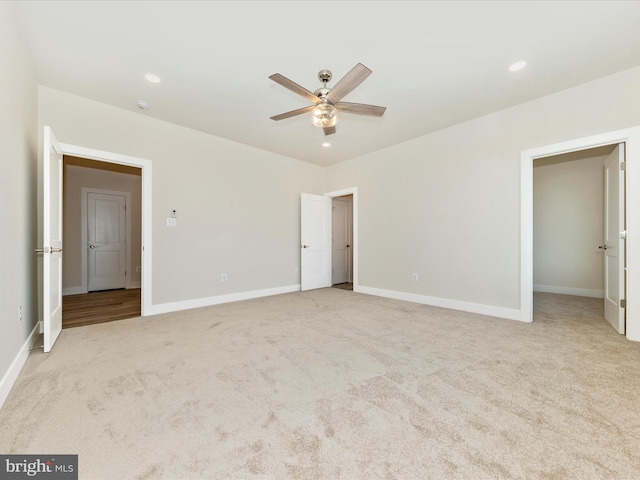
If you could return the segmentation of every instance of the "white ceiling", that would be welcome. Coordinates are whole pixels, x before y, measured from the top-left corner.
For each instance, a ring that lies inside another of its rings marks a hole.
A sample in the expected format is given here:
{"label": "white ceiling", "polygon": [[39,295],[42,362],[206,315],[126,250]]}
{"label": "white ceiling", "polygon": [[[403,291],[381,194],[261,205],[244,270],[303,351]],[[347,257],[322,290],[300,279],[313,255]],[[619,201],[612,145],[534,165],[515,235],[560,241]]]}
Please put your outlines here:
{"label": "white ceiling", "polygon": [[[35,60],[40,84],[280,154],[321,165],[329,165],[414,138],[519,103],[636,66],[640,63],[640,2],[592,1],[312,1],[46,1],[15,2],[14,6]],[[322,148],[323,130],[312,126],[307,114],[274,123],[268,117],[309,105],[308,101],[267,79],[272,73],[280,73],[311,91],[321,86],[316,73],[325,67],[334,73],[332,85],[360,61],[374,73],[343,100],[386,106],[387,110],[382,119],[342,113],[330,148]],[[529,64],[523,71],[510,73],[507,66],[523,58]],[[143,76],[150,71],[163,78],[159,85],[148,83]],[[152,108],[144,112],[135,107],[138,99],[146,100]]]}

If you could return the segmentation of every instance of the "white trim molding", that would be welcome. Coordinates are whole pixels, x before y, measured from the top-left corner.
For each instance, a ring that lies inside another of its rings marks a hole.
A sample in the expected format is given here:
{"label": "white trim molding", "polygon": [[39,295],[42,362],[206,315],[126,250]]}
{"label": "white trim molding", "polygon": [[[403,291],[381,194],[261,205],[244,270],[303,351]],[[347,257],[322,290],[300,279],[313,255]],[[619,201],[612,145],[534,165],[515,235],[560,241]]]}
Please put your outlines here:
{"label": "white trim molding", "polygon": [[65,296],[71,295],[82,294],[87,293],[85,289],[81,286],[77,286],[73,287],[66,287],[62,289],[62,295]]}
{"label": "white trim molding", "polygon": [[625,143],[626,156],[625,161],[626,167],[625,186],[626,196],[625,209],[627,237],[626,242],[626,255],[627,273],[625,298],[626,302],[626,336],[629,340],[640,341],[640,293],[640,256],[640,126],[609,132],[523,151],[521,153],[521,243],[520,312],[522,321],[529,322],[533,320],[533,163],[535,159],[602,146]]}
{"label": "white trim molding", "polygon": [[557,294],[578,296],[596,298],[604,298],[604,290],[583,289],[550,285],[534,284],[533,287],[533,291],[535,292],[552,293]]}
{"label": "white trim molding", "polygon": [[1,409],[18,377],[28,357],[30,346],[32,345],[35,338],[39,333],[40,326],[41,322],[37,322],[30,334],[19,351],[5,374],[0,382],[0,407]]}
{"label": "white trim molding", "polygon": [[258,298],[300,291],[300,284],[286,286],[228,294],[210,297],[181,301],[152,305],[149,314],[154,315],[204,307],[233,302]]}
{"label": "white trim molding", "polygon": [[142,194],[142,219],[141,242],[142,251],[141,256],[142,269],[141,276],[141,316],[151,315],[152,305],[152,199],[152,164],[151,160],[67,144],[59,143],[60,147],[64,155],[69,155],[77,157],[141,168]]}
{"label": "white trim molding", "polygon": [[360,293],[389,298],[422,304],[467,312],[512,320],[521,320],[520,310],[512,309],[468,302],[441,298],[403,292],[381,289],[372,287],[360,286]]}

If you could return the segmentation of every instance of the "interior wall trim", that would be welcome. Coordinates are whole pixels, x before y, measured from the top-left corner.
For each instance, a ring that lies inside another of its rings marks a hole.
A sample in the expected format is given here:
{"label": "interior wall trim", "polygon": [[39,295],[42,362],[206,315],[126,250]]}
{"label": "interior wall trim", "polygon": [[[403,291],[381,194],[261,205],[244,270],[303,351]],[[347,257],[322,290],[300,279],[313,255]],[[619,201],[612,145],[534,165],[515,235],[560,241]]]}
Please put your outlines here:
{"label": "interior wall trim", "polygon": [[228,294],[189,300],[157,304],[152,305],[150,314],[154,315],[210,306],[227,303],[275,295],[300,291],[300,284],[286,286]]}
{"label": "interior wall trim", "polygon": [[20,372],[24,365],[28,357],[30,348],[36,336],[38,335],[40,327],[40,322],[37,322],[30,334],[19,351],[5,374],[0,382],[0,409],[2,407],[18,377]]}
{"label": "interior wall trim", "polygon": [[381,289],[372,287],[360,286],[360,293],[401,300],[455,310],[513,320],[521,321],[522,319],[520,310],[461,301],[410,293]]}
{"label": "interior wall trim", "polygon": [[597,298],[604,298],[604,291],[602,290],[587,289],[558,286],[551,285],[533,284],[533,291],[536,292],[550,293],[566,295],[570,295],[586,297]]}

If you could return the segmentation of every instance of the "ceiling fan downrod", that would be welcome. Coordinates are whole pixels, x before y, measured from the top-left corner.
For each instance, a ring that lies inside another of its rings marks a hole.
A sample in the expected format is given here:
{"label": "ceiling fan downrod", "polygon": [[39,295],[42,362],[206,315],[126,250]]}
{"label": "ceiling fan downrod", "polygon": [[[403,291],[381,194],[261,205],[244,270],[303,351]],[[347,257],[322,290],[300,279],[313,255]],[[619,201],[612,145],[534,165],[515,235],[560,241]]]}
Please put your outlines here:
{"label": "ceiling fan downrod", "polygon": [[331,80],[332,76],[332,72],[328,69],[324,69],[318,72],[318,79],[323,83],[323,87],[318,89],[314,93],[315,95],[322,99],[324,103],[328,103],[326,97],[331,89],[327,87],[327,83]]}

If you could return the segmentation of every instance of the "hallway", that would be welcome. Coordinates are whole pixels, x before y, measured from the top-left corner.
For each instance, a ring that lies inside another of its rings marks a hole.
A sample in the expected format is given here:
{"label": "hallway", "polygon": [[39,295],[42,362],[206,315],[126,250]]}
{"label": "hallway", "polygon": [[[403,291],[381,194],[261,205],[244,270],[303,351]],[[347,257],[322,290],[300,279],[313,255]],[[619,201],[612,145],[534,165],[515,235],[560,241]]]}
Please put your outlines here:
{"label": "hallway", "polygon": [[86,293],[88,294],[68,295],[63,297],[63,328],[68,328],[107,322],[141,316],[141,289],[120,289]]}

